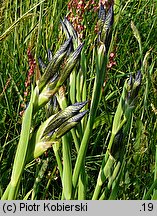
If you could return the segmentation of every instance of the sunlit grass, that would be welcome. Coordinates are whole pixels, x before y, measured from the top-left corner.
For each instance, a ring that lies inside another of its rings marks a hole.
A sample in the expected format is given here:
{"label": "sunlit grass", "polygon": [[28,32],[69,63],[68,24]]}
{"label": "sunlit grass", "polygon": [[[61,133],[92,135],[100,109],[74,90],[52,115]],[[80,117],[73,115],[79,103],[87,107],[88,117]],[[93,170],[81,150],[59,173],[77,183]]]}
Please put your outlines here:
{"label": "sunlit grass", "polygon": [[[156,90],[157,72],[157,49],[156,36],[157,32],[156,28],[157,18],[155,8],[155,1],[151,0],[147,1],[121,1],[120,5],[116,7],[118,14],[116,14],[110,51],[115,54],[114,60],[117,64],[111,68],[107,67],[105,78],[102,78],[104,83],[99,95],[95,99],[97,103],[94,107],[92,112],[90,109],[96,73],[97,37],[97,33],[95,30],[95,26],[98,20],[98,11],[94,13],[87,10],[83,15],[83,20],[82,24],[87,26],[83,31],[83,35],[80,41],[84,42],[84,46],[81,58],[81,71],[76,67],[66,84],[65,93],[63,101],[59,104],[62,109],[75,102],[88,100],[86,107],[90,111],[88,115],[84,117],[80,124],[62,139],[63,147],[61,144],[55,146],[44,155],[34,164],[29,164],[25,169],[21,181],[18,199],[28,198],[37,199],[62,199],[71,197],[77,199],[92,199],[94,191],[96,187],[98,174],[100,169],[111,138],[114,117],[120,100],[125,80],[131,75],[135,75],[139,69],[142,74],[142,80],[135,108],[130,125],[130,129],[125,144],[126,149],[119,176],[116,181],[117,187],[114,194],[107,188],[108,182],[104,182],[98,197],[101,199],[157,199],[156,193],[157,165],[156,147],[157,139],[157,123],[156,119],[157,109],[157,94]],[[0,148],[0,197],[3,194],[9,182],[16,150],[19,138],[22,120],[20,114],[23,109],[21,105],[23,101],[27,107],[30,97],[30,93],[24,102],[25,82],[28,74],[29,68],[27,52],[29,46],[38,66],[38,57],[41,57],[47,64],[47,50],[50,48],[54,54],[64,40],[61,31],[60,22],[68,12],[67,5],[68,1],[11,1],[8,0],[1,3],[0,36]],[[81,143],[85,143],[82,167],[81,172],[78,165],[83,153],[78,153]],[[71,186],[75,188],[78,182],[78,196],[71,193]],[[71,176],[65,176],[65,169],[69,162]],[[65,184],[70,177],[69,187],[62,185],[62,171]],[[37,124],[41,121],[45,120],[45,116],[39,113]],[[90,115],[94,116],[92,126],[87,123]],[[117,149],[113,149],[119,154],[120,142]],[[141,40],[137,40],[137,31]],[[34,73],[33,83],[34,85],[36,80]],[[62,168],[66,159],[66,166]],[[34,179],[39,178],[39,183]],[[61,96],[58,94],[58,101]],[[66,157],[70,152],[70,157]],[[118,4],[119,0],[114,2]],[[87,136],[83,136],[86,132]],[[39,71],[36,69],[35,73]]]}

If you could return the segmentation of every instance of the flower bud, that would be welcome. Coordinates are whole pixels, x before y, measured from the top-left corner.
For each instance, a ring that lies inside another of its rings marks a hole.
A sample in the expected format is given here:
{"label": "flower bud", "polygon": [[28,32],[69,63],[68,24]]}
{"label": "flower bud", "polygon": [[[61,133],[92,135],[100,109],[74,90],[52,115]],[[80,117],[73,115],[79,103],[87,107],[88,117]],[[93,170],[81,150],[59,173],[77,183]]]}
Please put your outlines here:
{"label": "flower bud", "polygon": [[[72,39],[71,36],[60,48],[52,58],[52,60],[50,61],[48,65],[45,69],[44,73],[41,77],[39,81],[39,89],[41,90],[47,83],[58,71],[59,67],[60,67],[61,63],[66,55],[70,44]],[[50,59],[51,59],[51,58],[49,55]],[[40,62],[41,64],[41,61]]]}

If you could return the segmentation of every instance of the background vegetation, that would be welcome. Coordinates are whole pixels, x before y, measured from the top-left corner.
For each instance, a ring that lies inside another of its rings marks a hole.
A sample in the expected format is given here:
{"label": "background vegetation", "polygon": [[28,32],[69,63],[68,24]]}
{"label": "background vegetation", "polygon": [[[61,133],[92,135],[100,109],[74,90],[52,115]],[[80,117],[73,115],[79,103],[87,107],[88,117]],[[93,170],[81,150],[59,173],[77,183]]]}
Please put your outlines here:
{"label": "background vegetation", "polygon": [[[131,73],[134,77],[138,70],[142,70],[142,82],[132,119],[126,146],[124,167],[122,171],[118,186],[118,191],[113,199],[157,199],[157,90],[157,45],[156,41],[157,29],[157,14],[155,0],[130,0],[126,1],[120,0],[115,2],[115,18],[110,53],[112,53],[110,57],[102,91],[102,96],[99,103],[85,159],[86,183],[86,194],[85,199],[91,199],[96,186],[97,178],[107,147],[111,134],[114,116],[122,93],[124,83]],[[86,99],[91,100],[95,73],[94,51],[97,41],[98,1],[81,1],[85,3],[79,7],[78,11],[75,7],[79,5],[79,1],[57,0],[52,1],[48,0],[39,1],[37,0],[28,1],[16,0],[7,0],[0,3],[0,83],[0,198],[9,182],[15,154],[20,134],[22,117],[23,106],[28,105],[30,94],[30,87],[25,85],[30,69],[28,55],[28,48],[36,60],[36,66],[31,77],[31,82],[34,83],[36,78],[35,74],[39,74],[38,59],[40,55],[45,62],[47,61],[47,50],[50,48],[54,53],[62,42],[60,22],[67,15],[78,32],[81,41],[85,43],[81,65],[86,74]],[[33,199],[62,199],[62,185],[57,163],[52,149],[50,149],[34,164],[26,167],[22,177],[18,199],[23,199],[29,191],[34,190]],[[72,165],[74,166],[77,156],[77,152],[71,139],[71,153]],[[69,95],[69,81],[67,81],[66,88],[66,97],[69,105],[73,102]],[[109,199],[110,191],[101,198]],[[116,151],[121,154],[120,147]],[[63,151],[60,146],[60,153]],[[107,185],[104,183],[103,188]]]}

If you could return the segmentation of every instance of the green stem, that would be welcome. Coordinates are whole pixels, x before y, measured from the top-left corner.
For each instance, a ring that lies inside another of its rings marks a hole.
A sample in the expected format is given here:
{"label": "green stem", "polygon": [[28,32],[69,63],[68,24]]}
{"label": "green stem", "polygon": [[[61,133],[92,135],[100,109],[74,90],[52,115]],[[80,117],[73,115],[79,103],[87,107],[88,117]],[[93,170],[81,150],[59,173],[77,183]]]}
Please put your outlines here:
{"label": "green stem", "polygon": [[71,128],[71,132],[75,145],[76,150],[78,153],[80,145],[80,141],[78,137],[77,138],[76,130],[74,127],[72,130]]}
{"label": "green stem", "polygon": [[62,179],[63,174],[63,170],[61,158],[59,154],[59,148],[58,144],[59,143],[55,144],[54,143],[53,148],[57,163],[61,178]]}
{"label": "green stem", "polygon": [[102,165],[100,169],[98,177],[96,186],[94,192],[92,199],[93,200],[98,200],[99,195],[101,190],[102,185],[104,182],[106,178],[104,174],[103,176],[103,172],[105,171],[103,171],[107,161],[108,160],[110,151],[114,140],[115,134],[112,133],[110,139],[108,146],[108,148],[106,152],[104,159],[103,157]]}
{"label": "green stem", "polygon": [[[12,200],[15,199],[17,194],[21,178],[25,165],[27,152],[28,148],[28,144],[30,133],[32,117],[33,107],[33,91],[32,89],[31,99],[28,107],[25,112],[23,117],[22,126],[19,143],[18,144],[15,156],[13,167],[9,189],[10,189],[8,195],[8,199]],[[7,189],[8,191],[8,186]]]}
{"label": "green stem", "polygon": [[74,70],[70,75],[70,99],[73,105],[76,101],[76,67]]}
{"label": "green stem", "polygon": [[80,172],[82,165],[82,164],[84,160],[88,145],[88,141],[91,133],[90,130],[91,132],[90,123],[90,118],[89,118],[85,132],[82,140],[81,145],[79,150],[78,155],[74,169],[73,176],[73,185],[75,190],[77,184]]}
{"label": "green stem", "polygon": [[2,197],[1,196],[1,200],[7,200],[8,199],[8,195],[10,190],[10,183],[9,183]]}
{"label": "green stem", "polygon": [[[106,70],[107,56],[103,56],[103,62],[100,62],[98,58],[101,56],[98,56],[97,61],[97,68],[96,66],[97,71],[94,84],[94,88],[92,98],[91,107],[89,116],[86,128],[84,134],[81,144],[78,154],[76,162],[74,169],[73,176],[73,186],[75,190],[77,185],[77,184],[82,165],[85,160],[85,157],[88,146],[88,144],[92,130],[97,108],[101,97],[101,90],[103,83]],[[98,53],[101,54],[103,53]]]}
{"label": "green stem", "polygon": [[152,185],[144,197],[143,200],[149,200],[151,196],[152,193],[153,195],[153,190],[156,189],[157,191],[157,178],[153,183]]}
{"label": "green stem", "polygon": [[68,137],[68,135],[67,134],[62,137],[63,149],[63,177],[62,181],[63,187],[63,193],[66,200],[70,200],[71,199],[72,191],[72,169],[71,158],[70,143]]}
{"label": "green stem", "polygon": [[78,200],[85,200],[86,198],[86,187],[87,189],[86,180],[85,165],[83,166],[82,167],[79,179],[78,186]]}
{"label": "green stem", "polygon": [[[94,191],[94,193],[92,199],[93,200],[98,200],[99,195],[101,191],[101,186],[103,185],[99,185],[99,181],[98,180]],[[99,176],[101,175],[101,172],[99,172]],[[99,178],[99,177],[98,177],[98,178]]]}
{"label": "green stem", "polygon": [[[68,135],[69,134],[67,134],[62,137],[62,142],[63,148],[62,146],[63,154],[63,176],[62,180],[63,190],[63,195],[65,199],[69,200],[71,199],[72,191],[72,171],[71,154],[71,141]],[[58,99],[61,109],[63,109],[67,107],[66,97],[63,94],[62,96],[58,97]]]}

